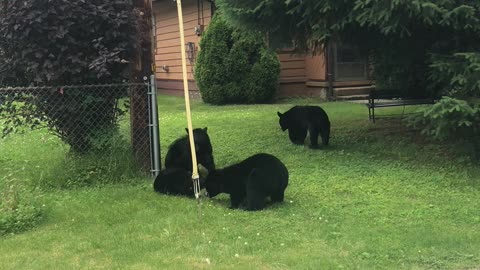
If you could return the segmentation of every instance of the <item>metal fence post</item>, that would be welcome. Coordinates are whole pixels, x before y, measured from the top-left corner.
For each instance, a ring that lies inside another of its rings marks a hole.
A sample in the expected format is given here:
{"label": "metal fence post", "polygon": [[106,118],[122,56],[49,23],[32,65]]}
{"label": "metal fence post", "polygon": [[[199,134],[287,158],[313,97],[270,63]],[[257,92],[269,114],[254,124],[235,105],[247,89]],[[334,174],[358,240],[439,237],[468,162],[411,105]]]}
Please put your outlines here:
{"label": "metal fence post", "polygon": [[160,143],[159,128],[158,114],[157,105],[156,84],[155,79],[155,75],[150,75],[149,93],[148,91],[150,102],[150,111],[149,115],[150,121],[149,125],[150,127],[150,145],[152,156],[151,160],[152,162],[152,166],[151,171],[154,178],[157,176],[161,169]]}

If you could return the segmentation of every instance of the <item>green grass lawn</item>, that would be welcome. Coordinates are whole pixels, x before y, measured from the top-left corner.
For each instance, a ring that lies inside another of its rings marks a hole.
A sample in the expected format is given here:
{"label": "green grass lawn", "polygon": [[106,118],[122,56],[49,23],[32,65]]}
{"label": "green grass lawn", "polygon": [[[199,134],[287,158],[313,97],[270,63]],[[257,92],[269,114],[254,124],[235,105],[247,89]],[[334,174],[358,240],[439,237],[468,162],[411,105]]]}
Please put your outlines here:
{"label": "green grass lawn", "polygon": [[[209,106],[194,100],[192,110],[194,127],[208,127],[217,167],[225,166],[259,152],[267,152],[277,156],[285,163],[290,173],[290,182],[283,203],[255,212],[228,209],[230,199],[224,195],[202,200],[199,207],[194,199],[155,194],[151,186],[151,179],[139,177],[120,163],[118,177],[125,179],[104,184],[69,188],[41,184],[36,199],[45,214],[42,222],[34,229],[23,233],[0,236],[0,269],[476,269],[480,268],[480,167],[463,154],[459,146],[434,143],[405,128],[402,122],[392,119],[369,123],[366,106],[359,104],[336,102],[320,104],[329,114],[332,125],[330,147],[321,151],[291,144],[286,133],[280,131],[276,111],[284,112],[294,104],[316,103],[312,100],[292,100],[270,105]],[[23,136],[19,135],[0,141],[0,181],[18,181],[36,187],[30,183],[65,182],[64,178],[75,179],[75,175],[69,175],[61,169],[68,149],[57,140],[40,130]],[[185,133],[186,124],[183,99],[175,97],[159,96],[160,131],[162,159],[170,142]],[[386,113],[390,109],[382,109],[378,113]]]}

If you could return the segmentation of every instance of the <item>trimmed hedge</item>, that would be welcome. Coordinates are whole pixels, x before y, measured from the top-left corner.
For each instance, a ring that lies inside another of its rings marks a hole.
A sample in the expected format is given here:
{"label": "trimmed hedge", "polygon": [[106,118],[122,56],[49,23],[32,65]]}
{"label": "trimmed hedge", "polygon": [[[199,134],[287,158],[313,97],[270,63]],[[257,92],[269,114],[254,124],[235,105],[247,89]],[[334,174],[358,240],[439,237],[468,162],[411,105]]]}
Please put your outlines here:
{"label": "trimmed hedge", "polygon": [[272,100],[278,88],[279,83],[280,63],[275,52],[267,48],[263,37],[260,33],[243,31],[229,26],[217,12],[212,19],[200,42],[200,48],[195,68],[195,78],[204,102],[217,105],[247,103],[266,103]]}

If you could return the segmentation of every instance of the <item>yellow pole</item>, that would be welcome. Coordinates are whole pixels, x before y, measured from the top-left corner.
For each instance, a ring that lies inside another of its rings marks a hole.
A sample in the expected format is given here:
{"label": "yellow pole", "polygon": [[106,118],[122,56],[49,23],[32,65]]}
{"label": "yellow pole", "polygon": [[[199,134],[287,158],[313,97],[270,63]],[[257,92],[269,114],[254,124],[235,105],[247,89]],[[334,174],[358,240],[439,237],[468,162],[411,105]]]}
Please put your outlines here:
{"label": "yellow pole", "polygon": [[200,191],[198,170],[197,165],[197,161],[194,141],[193,134],[192,122],[191,117],[190,104],[187,73],[186,56],[185,40],[184,35],[183,14],[182,9],[181,0],[176,0],[177,4],[177,8],[179,25],[180,39],[181,47],[182,67],[184,91],[187,121],[187,125],[190,145],[192,160],[192,177],[196,199],[197,198],[198,200]]}

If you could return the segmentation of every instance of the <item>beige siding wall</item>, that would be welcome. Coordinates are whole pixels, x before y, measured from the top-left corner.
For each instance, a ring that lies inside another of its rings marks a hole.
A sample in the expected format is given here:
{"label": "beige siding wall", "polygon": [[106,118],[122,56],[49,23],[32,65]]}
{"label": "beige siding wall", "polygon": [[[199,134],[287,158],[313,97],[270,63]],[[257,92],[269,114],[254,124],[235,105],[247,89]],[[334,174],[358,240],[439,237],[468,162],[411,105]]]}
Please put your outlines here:
{"label": "beige siding wall", "polygon": [[[168,0],[154,2],[153,8],[156,18],[156,51],[155,55],[156,73],[157,80],[182,80],[181,54],[180,43],[179,28],[176,2]],[[195,50],[198,51],[198,44],[200,37],[196,35],[194,29],[199,23],[198,19],[199,15],[197,8],[197,0],[184,0],[182,3],[185,37],[185,43],[192,42],[195,44]],[[207,26],[210,21],[211,17],[211,5],[208,1],[204,1],[203,8],[203,22],[199,21]],[[192,64],[187,60],[188,78],[193,81]],[[168,72],[161,67],[168,67]]]}
{"label": "beige siding wall", "polygon": [[[155,56],[157,87],[166,93],[177,94],[183,92],[180,42],[177,9],[176,2],[169,0],[161,0],[154,2],[153,8],[156,18],[156,51]],[[321,53],[313,57],[308,55],[300,54],[294,54],[290,51],[277,51],[281,65],[280,80],[280,96],[316,96],[320,95],[324,88],[313,87],[307,84],[311,81],[326,81],[325,72],[325,55]],[[197,55],[199,48],[198,44],[201,37],[196,35],[194,29],[199,23],[199,13],[197,9],[197,0],[183,0],[182,3],[184,19],[185,43],[194,42]],[[210,21],[212,13],[210,1],[203,0],[203,23],[206,29]],[[189,89],[194,91],[198,90],[194,81],[192,64],[187,60],[188,79],[190,80]],[[162,68],[163,67],[168,67],[168,72]]]}
{"label": "beige siding wall", "polygon": [[306,81],[305,72],[305,58],[303,55],[293,54],[289,51],[279,51],[277,52],[280,63],[281,63],[280,80],[281,83],[304,82]]}
{"label": "beige siding wall", "polygon": [[306,72],[306,76],[308,80],[323,81],[327,79],[326,76],[326,58],[324,53],[322,52],[321,52],[316,55],[312,56],[313,55],[306,55],[305,58]]}

